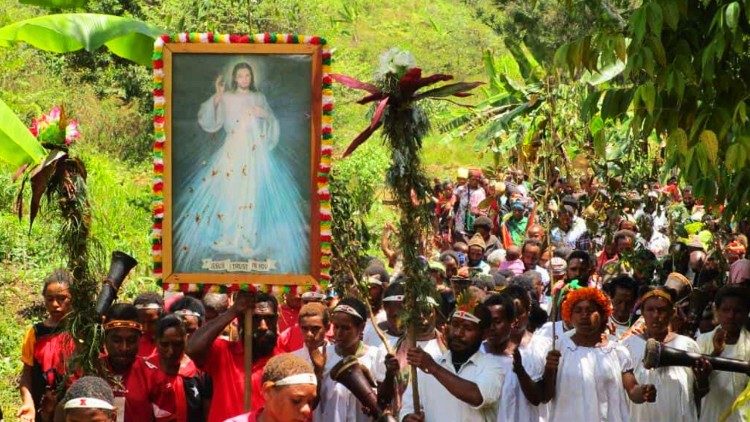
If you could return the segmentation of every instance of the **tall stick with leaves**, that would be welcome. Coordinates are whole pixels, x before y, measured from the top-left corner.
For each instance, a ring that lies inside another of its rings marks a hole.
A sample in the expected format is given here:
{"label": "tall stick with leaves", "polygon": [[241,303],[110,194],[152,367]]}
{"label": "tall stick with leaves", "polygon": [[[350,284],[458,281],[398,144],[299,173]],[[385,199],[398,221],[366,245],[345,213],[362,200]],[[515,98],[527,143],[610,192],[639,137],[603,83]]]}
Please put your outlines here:
{"label": "tall stick with leaves", "polygon": [[[453,78],[449,75],[437,74],[423,78],[421,69],[416,67],[414,58],[408,52],[392,49],[380,56],[380,65],[377,71],[375,84],[364,83],[348,76],[334,75],[334,80],[351,88],[367,91],[369,95],[359,101],[360,105],[376,101],[370,125],[355,138],[344,153],[345,157],[350,154],[376,131],[382,127],[382,133],[391,153],[391,163],[386,175],[387,184],[392,191],[399,210],[399,240],[403,262],[403,270],[406,277],[403,321],[407,326],[407,339],[410,347],[416,347],[416,324],[420,317],[430,311],[426,298],[434,292],[434,286],[426,275],[424,262],[420,258],[425,227],[429,226],[426,200],[428,196],[429,182],[422,169],[420,153],[423,139],[430,127],[429,118],[418,102],[424,98],[445,99],[451,96],[464,97],[480,83],[453,83],[419,92],[423,88]],[[411,377],[415,413],[421,411],[416,368],[411,367]]]}
{"label": "tall stick with leaves", "polygon": [[23,176],[16,204],[19,218],[23,217],[24,189],[28,181],[31,188],[31,196],[29,213],[32,225],[40,209],[42,199],[46,194],[48,205],[58,213],[61,222],[57,244],[75,281],[70,286],[72,311],[65,319],[66,327],[77,342],[77,351],[74,364],[88,373],[99,372],[100,330],[94,309],[94,294],[99,286],[93,270],[100,263],[101,249],[92,245],[90,236],[91,213],[86,184],[87,172],[83,161],[69,154],[69,146],[80,137],[76,121],[67,119],[62,108],[56,107],[32,123],[31,132],[48,155],[40,164],[33,167],[23,165],[17,174]]}

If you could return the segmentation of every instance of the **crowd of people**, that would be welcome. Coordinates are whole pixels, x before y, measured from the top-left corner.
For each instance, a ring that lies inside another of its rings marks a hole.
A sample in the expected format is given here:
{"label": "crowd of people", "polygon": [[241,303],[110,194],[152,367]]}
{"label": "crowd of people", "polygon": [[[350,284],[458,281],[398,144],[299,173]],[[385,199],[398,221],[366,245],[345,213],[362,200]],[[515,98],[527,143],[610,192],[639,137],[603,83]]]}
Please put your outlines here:
{"label": "crowd of people", "polygon": [[[673,179],[663,187],[653,182],[639,191],[619,192],[590,178],[576,183],[557,177],[538,196],[521,171],[511,171],[493,182],[476,169],[459,169],[456,181],[435,183],[433,209],[434,242],[424,242],[423,266],[434,286],[434,294],[423,298],[430,311],[412,319],[414,339],[409,337],[403,322],[406,277],[401,273],[401,254],[389,241],[387,229],[381,244],[386,260],[371,259],[361,275],[368,290],[298,292],[293,289],[279,298],[262,292],[164,294],[142,293],[132,302],[114,303],[103,320],[104,346],[100,361],[102,379],[77,371],[70,360],[76,346],[62,326],[70,307],[70,274],[57,270],[45,280],[42,292],[49,317],[29,329],[22,346],[21,405],[18,415],[22,421],[295,421],[340,422],[396,419],[404,422],[437,421],[745,421],[745,409],[731,407],[750,381],[747,374],[714,370],[708,356],[750,361],[750,336],[748,332],[750,261],[745,256],[750,225],[745,222],[721,222],[719,209],[708,209],[695,200],[689,187],[679,188]],[[691,366],[651,367],[643,363],[649,339],[677,350],[706,355]],[[245,412],[245,352],[251,353],[251,412]],[[245,349],[243,315],[252,312],[251,352]]]}

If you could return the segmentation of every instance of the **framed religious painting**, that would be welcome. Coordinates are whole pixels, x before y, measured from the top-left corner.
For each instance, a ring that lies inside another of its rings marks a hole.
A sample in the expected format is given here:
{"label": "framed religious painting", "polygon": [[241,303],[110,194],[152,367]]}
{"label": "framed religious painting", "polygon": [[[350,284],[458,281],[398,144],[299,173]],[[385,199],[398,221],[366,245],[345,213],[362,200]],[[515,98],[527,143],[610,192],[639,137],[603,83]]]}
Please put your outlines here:
{"label": "framed religious painting", "polygon": [[154,59],[155,142],[154,146],[155,192],[153,243],[156,275],[167,284],[238,285],[311,285],[327,280],[330,249],[330,208],[326,174],[330,170],[332,96],[329,76],[330,54],[321,38],[285,34],[231,35],[182,33],[175,36],[163,36],[156,41]]}

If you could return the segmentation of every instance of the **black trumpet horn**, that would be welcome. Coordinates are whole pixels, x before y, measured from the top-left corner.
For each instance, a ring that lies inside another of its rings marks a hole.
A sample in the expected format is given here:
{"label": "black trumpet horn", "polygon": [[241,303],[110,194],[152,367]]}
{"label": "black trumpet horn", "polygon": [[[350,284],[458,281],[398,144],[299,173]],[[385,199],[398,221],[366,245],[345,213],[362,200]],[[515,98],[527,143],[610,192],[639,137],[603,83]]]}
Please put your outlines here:
{"label": "black trumpet horn", "polygon": [[120,251],[113,251],[111,258],[111,262],[109,272],[99,293],[95,310],[100,319],[106,313],[115,299],[124,279],[132,269],[137,265],[137,261],[132,257],[125,253]]}
{"label": "black trumpet horn", "polygon": [[698,359],[705,358],[711,363],[713,370],[742,373],[750,375],[750,363],[740,360],[718,357],[680,350],[664,345],[653,339],[649,339],[646,344],[645,352],[643,360],[644,367],[647,369],[670,366],[679,366],[692,367]]}
{"label": "black trumpet horn", "polygon": [[367,410],[367,413],[378,419],[383,418],[383,413],[378,404],[377,397],[374,391],[375,383],[368,371],[360,365],[357,359],[353,356],[348,356],[334,366],[330,371],[330,375],[333,380],[344,385]]}

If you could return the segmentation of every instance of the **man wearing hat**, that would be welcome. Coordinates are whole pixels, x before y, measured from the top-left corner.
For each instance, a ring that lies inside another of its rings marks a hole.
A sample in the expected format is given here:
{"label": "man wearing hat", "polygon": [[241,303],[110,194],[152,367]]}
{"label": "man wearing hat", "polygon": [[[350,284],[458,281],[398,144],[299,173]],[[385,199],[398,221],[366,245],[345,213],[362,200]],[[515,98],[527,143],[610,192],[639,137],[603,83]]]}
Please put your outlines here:
{"label": "man wearing hat", "polygon": [[496,419],[496,403],[500,396],[506,372],[506,366],[503,361],[479,350],[486,330],[490,327],[491,315],[487,307],[468,293],[460,297],[457,306],[446,329],[448,350],[435,360],[426,352],[418,348],[411,348],[407,353],[407,361],[421,370],[418,380],[423,417],[414,413],[414,406],[410,384],[404,393],[399,420],[408,422],[425,421],[448,421],[479,422]]}
{"label": "man wearing hat", "polygon": [[485,259],[493,252],[499,249],[503,249],[499,239],[495,235],[491,234],[492,224],[492,220],[486,216],[480,216],[475,220],[474,225],[475,233],[481,235],[485,245],[484,255]]}
{"label": "man wearing hat", "polygon": [[468,260],[467,265],[469,272],[479,272],[485,274],[489,274],[490,268],[489,264],[484,261],[485,252],[486,246],[481,234],[477,233],[471,239],[468,244],[468,252],[467,256]]}

